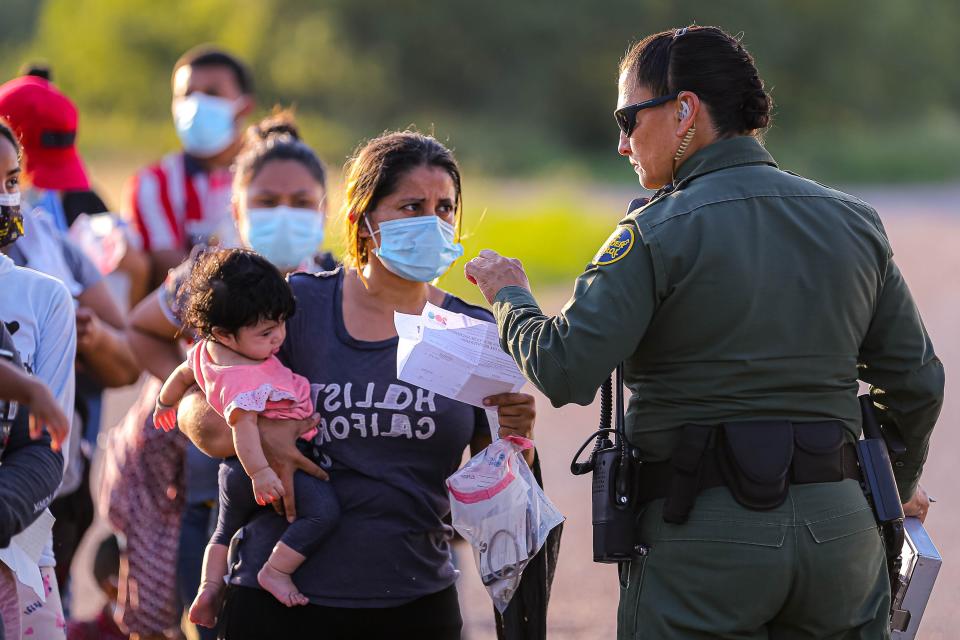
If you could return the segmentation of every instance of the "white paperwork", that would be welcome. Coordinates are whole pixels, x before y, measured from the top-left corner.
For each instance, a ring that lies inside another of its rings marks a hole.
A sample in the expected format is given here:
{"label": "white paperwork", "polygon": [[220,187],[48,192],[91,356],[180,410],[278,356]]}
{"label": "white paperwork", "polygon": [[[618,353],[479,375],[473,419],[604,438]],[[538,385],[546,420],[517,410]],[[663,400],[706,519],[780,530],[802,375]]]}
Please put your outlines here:
{"label": "white paperwork", "polygon": [[[496,325],[443,309],[428,302],[420,316],[395,313],[395,324],[399,337],[397,367],[397,376],[400,380],[447,397],[484,409],[483,399],[491,395],[519,391],[526,381],[512,358],[501,349]],[[498,426],[495,410],[486,409],[494,439],[496,439]]]}
{"label": "white paperwork", "polygon": [[55,519],[49,509],[45,509],[37,519],[23,531],[12,538],[10,546],[0,549],[0,561],[7,565],[13,572],[19,582],[33,590],[36,595],[41,601],[45,602],[46,596],[38,564],[43,549],[50,539],[52,529]]}

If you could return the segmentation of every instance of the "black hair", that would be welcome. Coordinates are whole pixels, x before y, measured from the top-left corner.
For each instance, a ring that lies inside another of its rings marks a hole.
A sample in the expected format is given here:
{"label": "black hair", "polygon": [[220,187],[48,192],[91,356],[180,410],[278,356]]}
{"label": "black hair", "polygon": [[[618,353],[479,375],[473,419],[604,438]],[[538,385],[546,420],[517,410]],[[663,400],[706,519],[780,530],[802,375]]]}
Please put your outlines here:
{"label": "black hair", "polygon": [[727,137],[752,133],[769,127],[771,120],[772,100],[759,75],[753,58],[737,39],[716,26],[695,26],[663,32],[648,36],[630,48],[620,65],[620,73],[629,72],[640,85],[650,89],[655,97],[686,91],[694,93],[707,105],[718,136]]}
{"label": "black hair", "polygon": [[50,66],[43,62],[32,62],[24,65],[20,70],[20,75],[25,76],[31,76],[41,78],[52,82],[52,70]]}
{"label": "black hair", "polygon": [[111,534],[102,540],[97,549],[94,557],[93,566],[93,574],[97,583],[109,582],[110,578],[119,576],[120,562],[120,549],[117,537]]}
{"label": "black hair", "polygon": [[19,159],[21,155],[21,147],[18,139],[12,128],[9,125],[4,119],[0,118],[0,137],[7,138],[13,146]]}
{"label": "black hair", "polygon": [[363,215],[375,209],[383,198],[393,193],[401,177],[408,172],[420,166],[435,167],[445,170],[454,182],[456,202],[456,215],[458,219],[462,203],[460,168],[451,151],[433,137],[412,131],[386,133],[362,145],[347,163],[346,172],[346,200],[344,207],[346,221],[347,257],[355,266],[362,267],[367,262],[366,247],[358,232]]}
{"label": "black hair", "polygon": [[236,248],[207,251],[198,257],[189,278],[178,291],[178,300],[185,324],[193,328],[204,338],[212,338],[215,327],[234,335],[241,327],[253,325],[263,320],[282,321],[294,314],[296,306],[291,289],[279,270],[265,258],[250,250]]}
{"label": "black hair", "polygon": [[229,68],[234,75],[238,86],[242,94],[254,94],[254,88],[253,76],[248,66],[240,59],[222,49],[209,45],[199,45],[189,50],[178,59],[173,68],[173,76],[182,67],[187,66],[194,68],[220,66]]}
{"label": "black hair", "polygon": [[287,110],[275,107],[271,114],[247,129],[243,147],[238,155],[234,168],[234,180],[235,192],[249,184],[266,164],[275,160],[292,160],[301,163],[320,185],[326,191],[326,168],[312,148],[302,141],[292,110]]}

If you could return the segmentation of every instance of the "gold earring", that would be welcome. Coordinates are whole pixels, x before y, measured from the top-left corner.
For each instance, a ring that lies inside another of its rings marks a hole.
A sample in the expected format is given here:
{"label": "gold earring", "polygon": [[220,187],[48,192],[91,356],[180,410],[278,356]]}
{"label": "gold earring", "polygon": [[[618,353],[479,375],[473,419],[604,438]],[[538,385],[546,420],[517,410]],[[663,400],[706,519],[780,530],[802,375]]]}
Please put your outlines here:
{"label": "gold earring", "polygon": [[680,160],[685,153],[695,134],[695,125],[692,125],[688,130],[681,142],[681,143],[674,157],[674,162]]}

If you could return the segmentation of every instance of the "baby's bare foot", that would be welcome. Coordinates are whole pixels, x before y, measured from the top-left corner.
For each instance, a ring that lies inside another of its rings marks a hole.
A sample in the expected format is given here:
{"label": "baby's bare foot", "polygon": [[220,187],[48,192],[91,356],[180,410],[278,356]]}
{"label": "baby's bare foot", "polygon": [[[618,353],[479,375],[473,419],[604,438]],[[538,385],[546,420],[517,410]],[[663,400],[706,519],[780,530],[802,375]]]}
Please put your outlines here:
{"label": "baby's bare foot", "polygon": [[210,585],[203,585],[198,593],[189,610],[188,616],[190,621],[195,624],[210,628],[215,627],[219,604],[220,589]]}
{"label": "baby's bare foot", "polygon": [[299,591],[293,582],[290,575],[273,568],[268,561],[259,572],[257,578],[261,587],[270,593],[279,601],[289,607],[305,605],[309,603],[308,599]]}

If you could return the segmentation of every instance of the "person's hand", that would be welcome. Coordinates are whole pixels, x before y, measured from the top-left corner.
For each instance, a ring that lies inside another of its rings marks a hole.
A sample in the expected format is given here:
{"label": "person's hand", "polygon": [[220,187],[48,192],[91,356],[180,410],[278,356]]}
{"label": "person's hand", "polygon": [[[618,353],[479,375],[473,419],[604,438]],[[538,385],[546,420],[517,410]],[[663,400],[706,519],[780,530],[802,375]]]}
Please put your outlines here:
{"label": "person's hand", "polygon": [[105,329],[102,322],[94,311],[85,307],[79,307],[76,312],[77,344],[78,351],[83,352],[97,348],[102,341]]}
{"label": "person's hand", "polygon": [[265,505],[281,499],[284,495],[283,487],[279,477],[268,465],[250,476],[253,486],[253,490],[256,502],[260,505]]}
{"label": "person's hand", "polygon": [[328,474],[301,453],[296,447],[295,443],[298,437],[317,426],[320,417],[318,413],[305,420],[274,420],[259,418],[258,423],[263,451],[270,467],[279,475],[283,491],[282,512],[278,503],[274,502],[274,507],[281,515],[285,514],[289,522],[293,522],[296,517],[295,496],[293,478],[296,471],[301,470],[322,480],[329,480]]}
{"label": "person's hand", "polygon": [[535,402],[532,395],[523,393],[503,393],[484,398],[484,406],[497,407],[497,415],[500,425],[499,436],[503,437],[514,435],[526,438],[533,439],[533,430],[536,414]]}
{"label": "person's hand", "polygon": [[527,277],[519,260],[505,257],[492,250],[484,249],[473,259],[468,262],[464,268],[466,279],[479,287],[488,303],[492,304],[497,293],[503,288],[509,286],[518,286],[529,291],[530,287]]}
{"label": "person's hand", "polygon": [[153,415],[153,420],[154,428],[162,428],[166,433],[177,427],[177,407],[165,405],[161,404],[158,398]]}
{"label": "person's hand", "polygon": [[909,516],[917,517],[923,523],[930,506],[930,499],[924,488],[918,484],[917,489],[913,497],[907,502],[903,504],[903,509],[905,516]]}
{"label": "person's hand", "polygon": [[60,451],[62,444],[68,436],[70,425],[69,421],[50,391],[40,380],[32,380],[27,405],[30,411],[29,420],[29,435],[31,439],[37,439],[41,437],[45,428],[51,436],[51,448],[55,451]]}
{"label": "person's hand", "polygon": [[[513,435],[524,437],[532,440],[536,413],[535,403],[532,395],[521,393],[504,393],[491,396],[484,399],[485,406],[497,408],[497,415],[500,426],[498,434],[501,438]],[[532,447],[523,451],[523,456],[529,467],[534,464],[535,451]]]}

